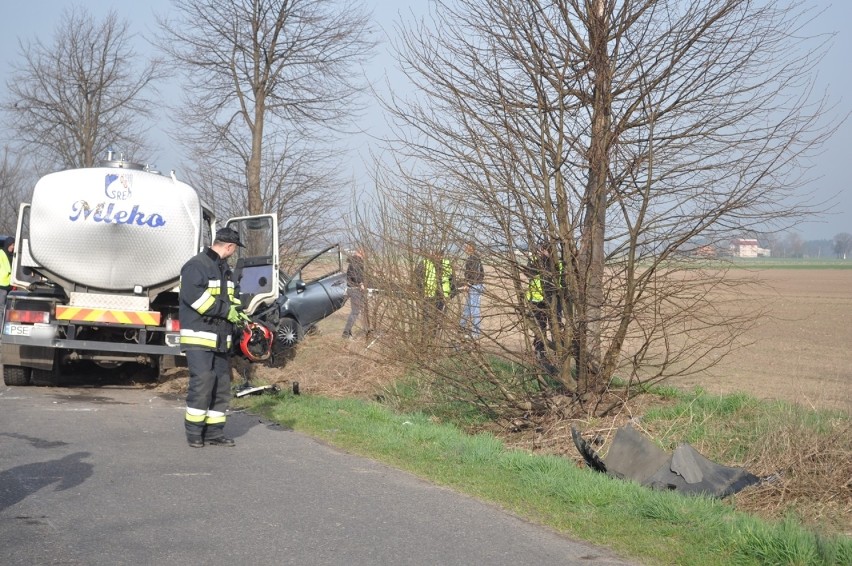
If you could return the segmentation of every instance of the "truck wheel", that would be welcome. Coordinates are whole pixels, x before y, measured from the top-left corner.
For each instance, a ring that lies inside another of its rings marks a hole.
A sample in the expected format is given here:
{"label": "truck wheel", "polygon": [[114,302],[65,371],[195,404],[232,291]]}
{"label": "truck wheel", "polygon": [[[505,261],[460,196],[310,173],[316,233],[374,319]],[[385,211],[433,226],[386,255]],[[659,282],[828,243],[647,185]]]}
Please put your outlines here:
{"label": "truck wheel", "polygon": [[59,385],[59,372],[57,369],[45,370],[33,369],[31,375],[31,384],[38,386],[46,386],[51,387]]}
{"label": "truck wheel", "polygon": [[31,369],[29,368],[18,366],[9,366],[3,365],[3,373],[4,381],[7,386],[25,386],[30,385]]}

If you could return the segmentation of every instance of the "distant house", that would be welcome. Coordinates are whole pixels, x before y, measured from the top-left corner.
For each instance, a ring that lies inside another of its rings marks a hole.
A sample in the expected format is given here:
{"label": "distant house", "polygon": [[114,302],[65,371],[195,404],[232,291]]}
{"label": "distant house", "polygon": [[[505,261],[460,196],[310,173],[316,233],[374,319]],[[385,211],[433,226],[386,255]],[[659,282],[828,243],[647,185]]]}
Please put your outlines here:
{"label": "distant house", "polygon": [[771,254],[771,250],[759,247],[758,239],[735,239],[731,241],[730,248],[731,255],[735,257],[749,258],[764,257],[769,257]]}

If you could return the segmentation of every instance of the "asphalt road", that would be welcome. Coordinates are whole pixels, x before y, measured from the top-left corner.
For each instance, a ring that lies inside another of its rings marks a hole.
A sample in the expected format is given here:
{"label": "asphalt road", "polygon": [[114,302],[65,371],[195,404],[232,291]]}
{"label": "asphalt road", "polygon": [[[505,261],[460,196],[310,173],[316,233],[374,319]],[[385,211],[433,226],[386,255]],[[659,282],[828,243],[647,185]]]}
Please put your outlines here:
{"label": "asphalt road", "polygon": [[183,401],[133,387],[64,388],[0,387],[0,563],[9,565],[76,564],[94,565],[203,564],[207,566],[243,564],[358,565],[628,565],[609,551],[573,541],[486,504],[367,459],[344,453],[303,435],[239,412],[230,415],[226,431],[237,440],[236,448],[208,447],[194,449],[187,447],[182,429]]}

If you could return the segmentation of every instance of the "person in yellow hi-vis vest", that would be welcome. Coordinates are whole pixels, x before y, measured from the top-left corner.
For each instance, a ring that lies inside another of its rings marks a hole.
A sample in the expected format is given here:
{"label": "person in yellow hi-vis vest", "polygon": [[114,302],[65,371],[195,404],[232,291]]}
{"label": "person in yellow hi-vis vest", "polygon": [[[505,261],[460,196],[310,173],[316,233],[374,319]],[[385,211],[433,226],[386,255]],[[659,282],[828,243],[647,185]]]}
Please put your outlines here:
{"label": "person in yellow hi-vis vest", "polygon": [[540,245],[530,257],[526,267],[526,272],[529,278],[525,298],[530,308],[530,313],[536,325],[533,334],[533,346],[537,361],[542,361],[545,357],[545,339],[548,326],[548,309],[547,300],[549,293],[546,293],[546,280],[549,276],[548,270],[550,250],[546,245]]}
{"label": "person in yellow hi-vis vest", "polygon": [[440,318],[446,307],[448,301],[455,295],[456,289],[453,268],[450,260],[445,257],[443,253],[425,254],[418,268],[417,281],[424,303],[424,321],[438,328],[440,327]]}
{"label": "person in yellow hi-vis vest", "polygon": [[11,288],[11,280],[12,270],[11,265],[14,252],[15,241],[14,237],[7,237],[3,244],[3,249],[0,253],[0,309],[5,305],[6,297]]}

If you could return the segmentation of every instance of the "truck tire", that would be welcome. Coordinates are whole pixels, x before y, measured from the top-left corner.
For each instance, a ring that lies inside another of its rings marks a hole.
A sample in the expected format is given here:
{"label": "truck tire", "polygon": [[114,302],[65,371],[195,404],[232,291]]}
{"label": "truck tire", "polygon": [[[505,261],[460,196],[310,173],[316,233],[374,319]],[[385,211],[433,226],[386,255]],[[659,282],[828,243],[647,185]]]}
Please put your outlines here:
{"label": "truck tire", "polygon": [[8,386],[25,386],[30,385],[31,369],[29,368],[18,366],[11,366],[3,365],[3,371],[4,383]]}
{"label": "truck tire", "polygon": [[52,387],[59,384],[59,372],[57,369],[45,370],[33,369],[31,375],[31,385]]}

